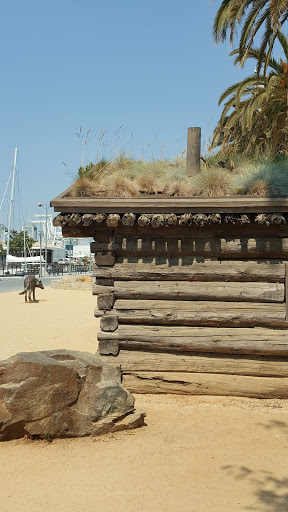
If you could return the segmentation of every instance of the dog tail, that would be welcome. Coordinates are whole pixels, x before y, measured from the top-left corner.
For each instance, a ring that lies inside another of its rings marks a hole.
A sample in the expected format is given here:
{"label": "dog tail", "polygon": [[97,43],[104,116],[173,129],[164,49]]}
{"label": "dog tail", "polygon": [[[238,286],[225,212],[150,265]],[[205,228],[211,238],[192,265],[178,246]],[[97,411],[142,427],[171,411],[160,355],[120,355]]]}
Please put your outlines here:
{"label": "dog tail", "polygon": [[23,295],[24,293],[28,291],[28,288],[23,288],[25,289],[21,292],[19,292],[19,295]]}

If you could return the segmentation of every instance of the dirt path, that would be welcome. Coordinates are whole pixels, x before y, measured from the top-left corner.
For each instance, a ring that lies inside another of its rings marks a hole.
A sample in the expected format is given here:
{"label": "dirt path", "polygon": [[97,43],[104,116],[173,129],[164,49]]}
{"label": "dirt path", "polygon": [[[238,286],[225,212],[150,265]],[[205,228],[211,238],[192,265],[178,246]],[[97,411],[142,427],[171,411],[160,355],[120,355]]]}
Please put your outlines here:
{"label": "dirt path", "polygon": [[[260,400],[211,397],[159,396],[137,395],[136,405],[147,411],[147,426],[136,431],[85,439],[55,440],[50,444],[44,441],[31,442],[23,439],[0,444],[0,512],[40,512],[99,512],[238,512],[246,511],[269,512],[288,512],[288,402],[279,400]],[[95,352],[97,323],[93,316],[96,301],[90,292],[47,289],[36,291],[37,304],[24,304],[24,298],[16,292],[0,294],[1,326],[0,360],[20,351],[65,348]]]}

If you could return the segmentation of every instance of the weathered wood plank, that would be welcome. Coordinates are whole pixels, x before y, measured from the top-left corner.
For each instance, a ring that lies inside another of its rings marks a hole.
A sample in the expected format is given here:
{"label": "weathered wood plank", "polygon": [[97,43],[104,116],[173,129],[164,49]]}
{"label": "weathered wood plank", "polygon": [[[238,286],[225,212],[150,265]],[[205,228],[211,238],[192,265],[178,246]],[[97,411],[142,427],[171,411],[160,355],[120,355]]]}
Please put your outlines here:
{"label": "weathered wood plank", "polygon": [[234,357],[230,356],[204,354],[186,354],[180,353],[150,352],[121,350],[117,356],[117,360],[109,358],[105,358],[103,362],[114,365],[121,364],[121,371],[127,374],[135,371],[186,372],[239,375],[270,377],[288,377],[288,358],[276,358],[261,356],[248,357],[239,355]]}
{"label": "weathered wood plank", "polygon": [[269,314],[279,316],[281,319],[285,317],[285,303],[267,303],[233,302],[211,301],[182,301],[180,300],[176,302],[173,300],[135,300],[117,299],[115,302],[114,308],[118,310],[120,314],[126,310],[151,310],[155,309],[165,311],[172,309],[179,311],[198,312],[208,312],[206,311],[216,312],[228,310],[234,313],[245,313],[254,312],[258,315],[260,311],[267,315]]}
{"label": "weathered wood plank", "polygon": [[120,325],[115,333],[98,333],[98,340],[118,340],[120,348],[148,351],[197,352],[236,354],[269,355],[288,357],[288,334],[285,330],[258,328],[231,328],[193,327],[171,326],[166,327],[162,326],[137,326],[137,330],[133,325]]}
{"label": "weathered wood plank", "polygon": [[193,395],[230,396],[238,396],[256,398],[288,398],[288,378],[258,377],[231,375],[171,372],[153,372],[137,371],[123,376],[123,386],[133,393],[166,393]]}
{"label": "weathered wood plank", "polygon": [[108,289],[115,294],[115,298],[132,299],[144,299],[193,300],[204,301],[202,300],[264,302],[284,302],[284,284],[280,283],[267,283],[249,282],[243,284],[231,282],[220,283],[216,282],[172,282],[174,281],[164,282],[158,281],[144,282],[140,284],[136,281],[114,281],[114,288],[104,287],[93,285],[93,294],[107,293]]}
{"label": "weathered wood plank", "polygon": [[[157,309],[153,307],[150,309],[119,309],[119,304],[114,305],[118,315],[120,323],[125,324],[160,325],[206,326],[239,327],[265,327],[283,329],[288,329],[288,324],[286,317],[286,309],[284,304],[280,305],[276,304],[277,309],[270,310],[270,306],[275,306],[275,304],[265,304],[266,308],[258,308],[254,311],[253,307],[250,302],[250,310],[247,308],[230,308],[230,303],[219,303],[223,306],[217,310],[214,306],[216,304],[207,301],[206,311],[201,303],[199,310],[195,307],[191,310],[184,309],[178,310],[178,303],[174,302],[174,306],[169,309]],[[210,309],[208,304],[211,304]],[[136,308],[135,301],[133,301]]]}
{"label": "weathered wood plank", "polygon": [[[96,279],[96,283],[97,285],[113,287],[114,285],[114,280],[110,278],[102,277],[97,277]],[[97,268],[99,268],[98,266]]]}
{"label": "weathered wood plank", "polygon": [[62,195],[55,198],[50,203],[56,212],[72,212],[91,213],[103,212],[116,213],[180,213],[188,212],[201,213],[232,213],[234,212],[245,213],[288,212],[288,198],[268,198],[250,197],[244,196],[240,197],[222,198],[210,198],[206,199],[202,198],[163,198],[159,197],[143,198],[83,198],[65,197],[67,190]]}
{"label": "weathered wood plank", "polygon": [[189,265],[159,265],[147,263],[116,263],[113,268],[103,268],[93,267],[93,274],[95,277],[108,278],[118,281],[154,280],[179,281],[250,281],[277,282],[284,282],[285,274],[285,264],[281,261],[274,260],[244,261],[212,261],[206,260],[204,263],[195,261]]}

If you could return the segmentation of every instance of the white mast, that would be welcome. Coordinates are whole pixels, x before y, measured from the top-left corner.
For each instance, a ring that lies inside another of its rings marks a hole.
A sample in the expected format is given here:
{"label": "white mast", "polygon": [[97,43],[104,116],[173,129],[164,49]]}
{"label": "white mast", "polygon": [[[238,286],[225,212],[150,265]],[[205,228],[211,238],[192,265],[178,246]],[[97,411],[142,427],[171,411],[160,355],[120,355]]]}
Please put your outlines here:
{"label": "white mast", "polygon": [[9,253],[10,247],[10,237],[11,225],[13,206],[14,193],[15,175],[16,167],[17,153],[18,149],[16,146],[14,156],[14,161],[12,173],[12,181],[11,190],[10,205],[9,209],[8,226],[7,244],[6,259],[6,271],[8,268],[8,261],[7,261]]}

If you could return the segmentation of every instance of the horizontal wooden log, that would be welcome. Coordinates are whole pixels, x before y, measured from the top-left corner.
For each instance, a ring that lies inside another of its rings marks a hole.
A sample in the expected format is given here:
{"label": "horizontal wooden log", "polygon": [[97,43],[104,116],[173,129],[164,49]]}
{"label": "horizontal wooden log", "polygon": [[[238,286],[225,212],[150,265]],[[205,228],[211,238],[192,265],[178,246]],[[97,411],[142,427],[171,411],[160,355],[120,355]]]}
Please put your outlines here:
{"label": "horizontal wooden log", "polygon": [[95,241],[91,243],[90,244],[90,249],[91,253],[93,253],[97,252],[98,248],[95,242],[108,243],[112,242],[114,233],[112,230],[100,230],[98,229],[94,232],[93,237]]}
{"label": "horizontal wooden log", "polygon": [[[114,281],[114,287],[109,290],[115,294],[115,298],[132,299],[140,299],[195,300],[202,301],[207,300],[226,301],[269,302],[276,302],[280,303],[284,301],[284,284],[280,283],[263,283],[253,282],[241,283],[227,282],[223,283],[213,282],[163,282],[159,281],[143,282],[140,287],[138,281]],[[107,293],[104,287],[93,285],[93,294],[103,293]]]}
{"label": "horizontal wooden log", "polygon": [[201,352],[235,354],[267,355],[280,357],[281,356],[288,357],[288,336],[285,330],[258,328],[230,328],[194,327],[171,326],[167,327],[159,326],[137,326],[137,330],[133,325],[120,325],[115,333],[98,333],[98,340],[111,340],[115,339],[119,341],[120,348],[146,351],[193,352]]}
{"label": "horizontal wooden log", "polygon": [[152,372],[138,371],[127,375],[123,374],[123,386],[133,393],[154,393],[196,395],[227,396],[235,396],[255,398],[280,398],[284,399],[288,397],[288,378],[258,377],[211,374],[170,372]]}
{"label": "horizontal wooden log", "polygon": [[[80,224],[76,226],[63,225],[62,228],[62,236],[65,238],[77,238],[79,237],[84,238],[88,238],[93,237],[96,228],[94,221],[90,226],[85,226],[82,224]],[[105,223],[106,229],[107,227]]]}
{"label": "horizontal wooden log", "polygon": [[189,281],[245,281],[280,282],[284,282],[285,274],[285,264],[281,262],[270,260],[248,261],[210,261],[208,260],[203,263],[199,263],[195,261],[190,265],[185,266],[179,265],[174,266],[137,263],[116,263],[113,268],[105,268],[101,269],[93,267],[93,275],[97,277],[105,277],[120,281],[142,280]]}
{"label": "horizontal wooden log", "polygon": [[[115,249],[115,245],[112,238],[111,240],[109,237],[109,240],[105,241],[97,241],[91,242],[90,246],[90,250],[92,254],[96,254],[99,252],[109,252],[114,250]],[[106,234],[105,231],[104,234]]]}
{"label": "horizontal wooden log", "polygon": [[121,371],[126,374],[136,371],[182,372],[239,375],[270,377],[288,377],[288,358],[280,358],[260,356],[249,357],[240,355],[232,357],[233,356],[193,354],[174,353],[121,350],[116,359],[105,358],[104,362],[114,365],[116,363],[121,365]]}
{"label": "horizontal wooden log", "polygon": [[132,301],[119,299],[114,303],[114,308],[117,312],[120,323],[127,324],[160,325],[209,326],[236,327],[254,327],[258,326],[274,328],[279,328],[288,329],[288,323],[286,320],[286,304],[258,304],[230,302],[214,302],[206,301],[202,302],[186,301],[166,301],[140,300]]}
{"label": "horizontal wooden log", "polygon": [[158,300],[145,299],[135,300],[117,299],[115,303],[115,309],[119,310],[120,315],[124,310],[138,310],[138,311],[150,309],[151,310],[156,309],[160,311],[166,311],[170,309],[174,309],[178,311],[188,311],[192,313],[201,312],[214,311],[219,312],[229,308],[229,311],[242,313],[248,313],[252,311],[258,314],[260,310],[267,314],[283,316],[285,311],[285,303],[256,303],[244,302],[198,301],[190,301]]}
{"label": "horizontal wooden log", "polygon": [[[114,280],[110,278],[103,277],[96,277],[96,284],[102,286],[106,286],[113,287],[114,285]],[[97,268],[99,268],[98,266]]]}
{"label": "horizontal wooden log", "polygon": [[234,238],[215,238],[209,237],[195,238],[191,237],[179,238],[174,238],[148,237],[144,238],[134,237],[124,237],[121,235],[115,235],[112,248],[111,243],[99,243],[96,250],[103,251],[115,250],[117,254],[123,257],[129,255],[154,256],[159,255],[182,256],[187,255],[197,257],[233,259],[270,259],[288,259],[288,238],[268,238],[264,237],[252,238],[248,237]]}

